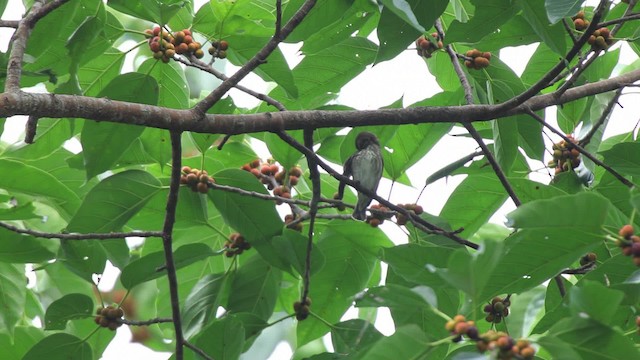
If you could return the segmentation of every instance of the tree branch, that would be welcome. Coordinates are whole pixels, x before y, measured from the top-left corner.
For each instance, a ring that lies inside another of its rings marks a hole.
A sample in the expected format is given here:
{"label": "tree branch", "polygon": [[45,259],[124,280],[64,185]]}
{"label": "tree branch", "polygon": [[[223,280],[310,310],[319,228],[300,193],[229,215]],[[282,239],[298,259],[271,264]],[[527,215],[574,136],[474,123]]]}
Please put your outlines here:
{"label": "tree branch", "polygon": [[615,94],[609,102],[607,106],[596,123],[592,127],[588,133],[580,140],[579,138],[580,146],[585,147],[588,145],[592,138],[598,130],[604,123],[609,116],[613,109],[613,108],[618,101],[623,89],[622,88],[617,90]]}
{"label": "tree branch", "polygon": [[234,86],[261,64],[265,62],[268,57],[277,47],[279,43],[283,40],[298,26],[315,4],[317,0],[307,0],[286,24],[280,30],[278,37],[273,36],[262,49],[242,66],[236,73],[223,82],[204,99],[194,106],[193,111],[196,119],[202,120],[209,108],[218,101]]}
{"label": "tree branch", "polygon": [[183,360],[183,345],[184,339],[182,331],[178,290],[178,284],[175,265],[173,258],[172,241],[172,233],[175,220],[175,216],[178,200],[181,172],[181,159],[182,155],[181,138],[181,133],[176,131],[171,131],[172,158],[171,179],[169,192],[167,200],[165,217],[162,236],[165,258],[165,263],[169,285],[173,321],[175,333],[176,345],[175,356],[177,360]]}
{"label": "tree branch", "polygon": [[130,237],[162,237],[162,232],[156,231],[141,231],[123,232],[101,233],[87,233],[83,234],[73,233],[65,234],[67,233],[50,233],[26,229],[22,229],[12,225],[0,221],[0,227],[16,233],[30,235],[35,237],[51,239],[78,240],[96,240],[119,239]]}
{"label": "tree branch", "polygon": [[8,61],[5,88],[6,92],[20,92],[20,83],[22,71],[22,62],[26,48],[26,44],[31,32],[39,20],[51,12],[70,0],[54,0],[45,4],[44,1],[36,1],[32,6],[29,12],[19,23],[16,30],[13,35],[11,41],[11,52]]}
{"label": "tree branch", "polygon": [[313,239],[315,220],[318,209],[318,204],[321,194],[321,187],[320,174],[318,170],[317,156],[313,150],[313,129],[304,129],[304,146],[315,156],[306,156],[312,184],[312,197],[308,213],[309,217],[308,234],[308,240],[306,252],[305,267],[303,282],[303,292],[300,300],[301,304],[306,304],[309,291],[310,281],[311,259],[311,255],[313,243]]}
{"label": "tree branch", "polygon": [[20,20],[0,20],[0,27],[7,28],[17,28],[19,25]]}

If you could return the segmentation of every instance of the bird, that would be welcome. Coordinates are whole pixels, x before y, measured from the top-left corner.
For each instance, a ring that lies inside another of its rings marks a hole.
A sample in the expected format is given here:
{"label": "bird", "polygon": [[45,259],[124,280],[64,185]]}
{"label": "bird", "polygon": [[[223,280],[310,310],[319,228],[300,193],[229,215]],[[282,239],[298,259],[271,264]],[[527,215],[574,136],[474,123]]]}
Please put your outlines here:
{"label": "bird", "polygon": [[[357,136],[355,142],[356,152],[348,158],[344,165],[343,176],[352,178],[361,187],[375,193],[382,176],[383,168],[383,160],[378,139],[373,133],[366,131],[362,131]],[[358,199],[352,215],[353,219],[364,221],[366,218],[366,209],[373,199],[358,191]],[[339,198],[342,198],[345,184],[341,182],[338,190]]]}

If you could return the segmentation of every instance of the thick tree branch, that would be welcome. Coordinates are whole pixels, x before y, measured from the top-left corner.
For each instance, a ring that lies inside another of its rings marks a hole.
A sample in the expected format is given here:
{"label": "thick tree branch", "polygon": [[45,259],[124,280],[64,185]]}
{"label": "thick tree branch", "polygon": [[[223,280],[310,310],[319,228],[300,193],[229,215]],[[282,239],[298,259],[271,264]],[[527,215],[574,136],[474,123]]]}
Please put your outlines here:
{"label": "thick tree branch", "polygon": [[4,228],[10,231],[21,234],[30,235],[35,237],[51,239],[78,240],[98,240],[119,239],[123,239],[129,237],[162,237],[162,232],[156,231],[141,231],[123,232],[101,233],[86,233],[82,234],[74,233],[50,233],[27,229],[22,229],[12,225],[0,221],[0,227]]}
{"label": "thick tree branch", "polygon": [[182,110],[82,96],[26,93],[0,93],[0,117],[7,117],[15,115],[32,115],[53,118],[81,118],[100,121],[106,121],[173,130],[216,134],[237,134],[284,130],[296,130],[311,127],[315,129],[330,127],[392,125],[431,123],[465,122],[485,121],[525,113],[530,109],[536,112],[549,106],[563,104],[582,98],[619,89],[640,80],[640,68],[613,78],[572,88],[557,98],[550,94],[535,96],[516,108],[501,112],[498,105],[476,105],[408,108],[402,109],[359,110],[343,111],[322,111],[318,110],[304,111],[269,112],[256,114],[207,115],[207,121],[194,121],[190,110]]}
{"label": "thick tree branch", "polygon": [[285,25],[280,30],[278,36],[272,37],[266,45],[252,58],[243,65],[239,70],[226,80],[224,81],[205,98],[197,104],[192,110],[195,114],[197,119],[201,119],[205,117],[207,110],[223,97],[230,89],[236,85],[253,70],[266,61],[269,55],[277,48],[278,44],[288,36],[300,23],[306,16],[316,3],[316,0],[307,0]]}
{"label": "thick tree branch", "polygon": [[173,259],[172,240],[172,234],[175,221],[176,211],[180,184],[182,151],[181,140],[181,133],[173,130],[170,135],[172,148],[172,165],[170,187],[167,200],[165,217],[162,236],[165,258],[165,263],[169,285],[169,289],[171,301],[172,315],[175,333],[176,345],[175,358],[178,360],[183,360],[183,345],[184,339],[182,329],[178,291],[178,283],[175,264]]}
{"label": "thick tree branch", "polygon": [[20,83],[22,71],[22,62],[26,48],[26,44],[31,32],[39,20],[51,12],[70,0],[54,0],[45,4],[44,1],[36,1],[32,6],[29,12],[20,22],[12,38],[11,52],[9,58],[7,68],[7,75],[5,85],[5,92],[20,92]]}

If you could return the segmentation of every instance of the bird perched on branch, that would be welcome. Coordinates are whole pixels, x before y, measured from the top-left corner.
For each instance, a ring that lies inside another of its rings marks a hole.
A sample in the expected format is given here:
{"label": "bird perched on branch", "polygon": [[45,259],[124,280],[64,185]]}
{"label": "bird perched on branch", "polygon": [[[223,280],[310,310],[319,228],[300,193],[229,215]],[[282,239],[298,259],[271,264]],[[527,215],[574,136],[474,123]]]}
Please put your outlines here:
{"label": "bird perched on branch", "polygon": [[[382,175],[383,167],[383,160],[378,139],[372,132],[363,131],[358,134],[355,141],[357,151],[351,156],[347,160],[344,165],[343,175],[347,177],[352,177],[361,187],[369,190],[375,193]],[[366,219],[366,209],[371,202],[371,198],[358,191],[358,199],[352,215],[353,218],[362,221]],[[341,182],[338,189],[339,199],[343,195],[345,184]]]}

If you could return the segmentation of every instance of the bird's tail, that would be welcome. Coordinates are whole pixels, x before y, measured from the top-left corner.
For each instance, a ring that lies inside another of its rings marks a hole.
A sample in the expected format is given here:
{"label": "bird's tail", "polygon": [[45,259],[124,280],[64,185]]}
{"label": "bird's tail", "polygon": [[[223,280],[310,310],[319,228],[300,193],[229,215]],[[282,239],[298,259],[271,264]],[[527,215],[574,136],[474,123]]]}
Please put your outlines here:
{"label": "bird's tail", "polygon": [[352,217],[357,220],[364,221],[366,220],[366,210],[371,201],[371,199],[360,194],[359,194],[357,202],[353,212]]}

